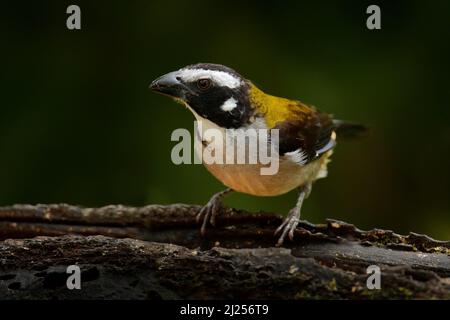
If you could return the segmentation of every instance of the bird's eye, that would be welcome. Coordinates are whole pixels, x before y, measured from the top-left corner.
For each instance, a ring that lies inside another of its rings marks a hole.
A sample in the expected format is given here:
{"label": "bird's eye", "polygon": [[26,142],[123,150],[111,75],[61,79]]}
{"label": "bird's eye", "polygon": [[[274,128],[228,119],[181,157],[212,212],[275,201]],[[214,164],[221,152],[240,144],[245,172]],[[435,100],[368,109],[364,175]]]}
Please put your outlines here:
{"label": "bird's eye", "polygon": [[202,78],[204,79],[199,79],[197,82],[197,86],[199,89],[204,91],[210,88],[211,84],[211,80],[206,78]]}

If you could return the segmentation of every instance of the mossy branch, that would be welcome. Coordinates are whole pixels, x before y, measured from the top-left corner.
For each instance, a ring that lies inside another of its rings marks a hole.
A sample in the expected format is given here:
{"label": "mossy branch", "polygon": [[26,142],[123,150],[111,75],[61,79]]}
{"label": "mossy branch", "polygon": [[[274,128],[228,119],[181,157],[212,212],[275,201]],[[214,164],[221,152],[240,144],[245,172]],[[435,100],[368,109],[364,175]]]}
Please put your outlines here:
{"label": "mossy branch", "polygon": [[[165,206],[154,205],[138,208],[119,206],[109,206],[101,208],[83,208],[61,204],[57,205],[19,205],[0,208],[0,251],[0,298],[7,298],[142,298],[183,298],[192,299],[215,298],[285,299],[326,298],[364,299],[369,298],[450,298],[450,241],[437,241],[427,236],[411,233],[405,236],[386,230],[363,231],[341,221],[329,220],[324,224],[315,225],[304,222],[300,224],[293,242],[287,241],[284,248],[273,248],[276,239],[272,234],[283,218],[269,213],[256,214],[224,208],[217,227],[210,227],[206,237],[200,237],[195,217],[200,207],[180,204]],[[67,265],[78,264],[82,270],[83,290],[67,290],[65,283]],[[382,273],[381,290],[369,290],[366,286],[366,268],[370,265],[379,265]]]}

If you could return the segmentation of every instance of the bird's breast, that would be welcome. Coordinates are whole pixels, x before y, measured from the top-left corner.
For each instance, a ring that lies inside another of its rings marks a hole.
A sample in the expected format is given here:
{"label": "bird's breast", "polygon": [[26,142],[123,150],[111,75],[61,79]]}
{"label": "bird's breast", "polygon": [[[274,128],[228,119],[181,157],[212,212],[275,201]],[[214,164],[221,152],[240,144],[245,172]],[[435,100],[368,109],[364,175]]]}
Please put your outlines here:
{"label": "bird's breast", "polygon": [[298,187],[312,182],[321,176],[321,172],[326,172],[326,165],[321,161],[315,161],[303,166],[288,161],[280,160],[278,172],[273,175],[261,175],[260,170],[262,166],[258,164],[204,164],[207,169],[219,180],[228,187],[236,191],[258,196],[275,196],[284,194]]}
{"label": "bird's breast", "polygon": [[[237,160],[237,151],[243,151],[236,148],[228,148],[227,139],[224,131],[224,139],[220,142],[215,139],[207,141],[203,139],[201,143],[196,144],[196,152],[198,157],[203,159],[204,166],[220,181],[228,187],[236,191],[258,196],[277,196],[288,192],[300,186],[310,183],[319,178],[326,176],[326,167],[331,151],[325,154],[320,158],[305,165],[301,165],[295,162],[289,157],[276,154],[278,163],[276,167],[277,170],[272,174],[266,175],[262,174],[261,168],[267,168],[274,165],[265,163],[261,163],[259,160],[255,163],[249,163],[248,156],[245,163],[239,163]],[[205,160],[205,155],[210,155],[215,153],[219,148],[220,150],[222,161],[212,163]],[[203,137],[196,132],[197,139]],[[231,164],[228,160],[232,159]],[[247,144],[244,148],[248,148]]]}

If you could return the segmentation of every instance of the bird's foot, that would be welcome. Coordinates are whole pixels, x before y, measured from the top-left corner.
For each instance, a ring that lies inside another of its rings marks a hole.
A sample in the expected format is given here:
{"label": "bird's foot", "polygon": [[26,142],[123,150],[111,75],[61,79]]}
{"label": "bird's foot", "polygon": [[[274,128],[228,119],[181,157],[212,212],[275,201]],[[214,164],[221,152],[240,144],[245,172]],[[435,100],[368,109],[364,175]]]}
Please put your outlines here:
{"label": "bird's foot", "polygon": [[281,232],[282,232],[280,237],[277,242],[276,246],[282,246],[282,245],[287,234],[292,242],[294,236],[294,232],[296,228],[300,221],[300,217],[301,209],[304,199],[310,194],[311,190],[311,185],[307,184],[299,188],[300,190],[296,206],[292,209],[290,211],[288,215],[280,226],[276,229],[275,234],[276,235]]}
{"label": "bird's foot", "polygon": [[274,234],[276,235],[282,232],[280,237],[277,242],[276,246],[282,246],[286,235],[289,235],[291,242],[294,238],[294,232],[296,228],[300,221],[300,208],[298,207],[294,207],[296,208],[291,209],[288,215],[284,220],[282,224],[277,228]]}
{"label": "bird's foot", "polygon": [[203,237],[206,233],[206,229],[208,222],[213,226],[215,226],[216,218],[220,211],[222,203],[223,196],[232,191],[230,188],[225,190],[217,193],[213,195],[206,205],[202,207],[202,208],[196,217],[197,223],[202,223],[200,232]]}

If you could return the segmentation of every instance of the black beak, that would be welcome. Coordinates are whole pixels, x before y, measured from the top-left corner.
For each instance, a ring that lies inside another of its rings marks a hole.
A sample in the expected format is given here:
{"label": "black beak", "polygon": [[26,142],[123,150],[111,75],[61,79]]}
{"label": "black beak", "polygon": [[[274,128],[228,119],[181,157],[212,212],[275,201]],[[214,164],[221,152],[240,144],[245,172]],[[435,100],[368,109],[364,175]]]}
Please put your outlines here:
{"label": "black beak", "polygon": [[149,87],[153,91],[171,96],[177,98],[184,98],[187,89],[185,85],[181,82],[177,75],[179,73],[175,72],[171,72],[160,77],[152,82]]}

